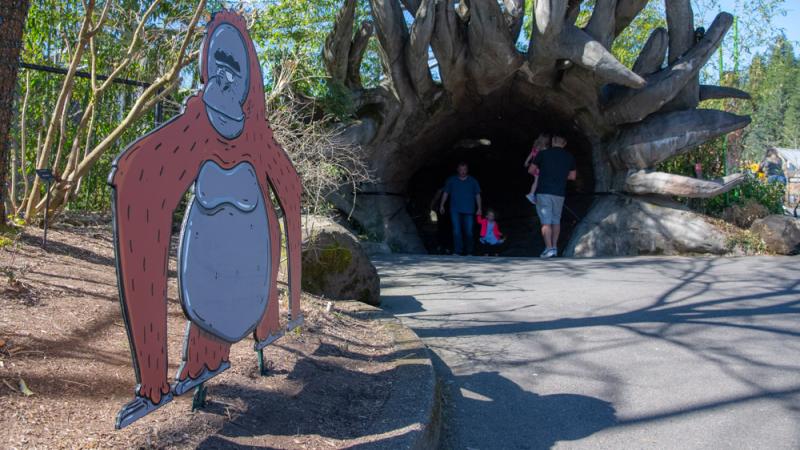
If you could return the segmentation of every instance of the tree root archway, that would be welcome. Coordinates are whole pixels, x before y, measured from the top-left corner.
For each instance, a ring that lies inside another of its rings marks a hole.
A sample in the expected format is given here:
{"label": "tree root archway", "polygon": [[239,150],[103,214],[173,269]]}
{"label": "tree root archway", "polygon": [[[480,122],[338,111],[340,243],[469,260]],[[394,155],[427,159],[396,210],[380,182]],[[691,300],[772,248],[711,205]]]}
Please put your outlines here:
{"label": "tree root archway", "polygon": [[[343,137],[362,147],[378,181],[372,186],[363,186],[351,215],[373,238],[400,252],[426,252],[413,218],[428,207],[432,185],[442,183],[458,154],[452,147],[462,139],[487,139],[493,143],[485,154],[465,152],[466,158],[475,157],[472,173],[482,178],[488,203],[496,202],[503,216],[519,208],[509,197],[524,195],[524,172],[518,186],[515,175],[540,128],[564,132],[572,139],[583,178],[576,189],[593,200],[565,246],[566,255],[585,256],[724,252],[724,237],[700,216],[685,210],[670,197],[705,198],[723,194],[744,180],[741,174],[717,180],[704,180],[657,172],[657,165],[710,140],[749,125],[749,117],[698,107],[704,99],[749,98],[748,94],[735,89],[700,84],[699,72],[719,46],[734,19],[729,13],[720,13],[704,32],[695,29],[691,0],[664,0],[668,29],[654,29],[631,68],[621,64],[611,53],[612,44],[646,6],[649,0],[596,0],[586,26],[575,25],[582,1],[540,0],[535,3],[529,47],[525,53],[517,48],[528,0],[370,0],[372,19],[355,27],[356,0],[344,0],[322,55],[333,83],[349,89],[359,120],[347,127]],[[374,34],[379,42],[385,78],[379,87],[365,89],[360,80],[360,67],[367,44]],[[354,193],[343,189],[331,198],[349,212]],[[429,59],[432,50],[441,80],[432,76]]]}
{"label": "tree root archway", "polygon": [[508,239],[501,256],[537,256],[543,249],[543,241],[539,232],[539,223],[535,208],[524,196],[529,191],[533,179],[522,164],[529,154],[533,142],[540,133],[558,131],[566,135],[569,142],[568,149],[576,158],[579,176],[575,183],[571,183],[563,217],[562,243],[566,243],[578,223],[588,211],[593,199],[594,179],[591,155],[591,145],[583,136],[567,127],[562,131],[558,122],[540,111],[508,110],[497,115],[481,116],[476,114],[469,120],[463,120],[453,130],[461,131],[455,139],[427,147],[427,155],[418,160],[423,162],[409,180],[405,192],[409,200],[408,210],[428,253],[448,253],[452,251],[452,234],[448,218],[431,214],[432,201],[448,177],[454,174],[456,165],[462,161],[469,163],[470,172],[481,184],[484,210],[491,208],[497,213],[499,226]]}

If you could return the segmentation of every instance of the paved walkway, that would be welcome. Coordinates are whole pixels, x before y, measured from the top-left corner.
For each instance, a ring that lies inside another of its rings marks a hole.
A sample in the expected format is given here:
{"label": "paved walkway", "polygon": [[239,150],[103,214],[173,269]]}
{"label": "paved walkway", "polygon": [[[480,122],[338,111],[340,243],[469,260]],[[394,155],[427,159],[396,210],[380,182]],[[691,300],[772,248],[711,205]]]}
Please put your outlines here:
{"label": "paved walkway", "polygon": [[375,261],[381,274],[384,306],[416,331],[433,351],[436,366],[445,383],[445,447],[483,449],[506,448],[800,448],[800,258],[698,259],[670,258],[552,260],[393,256]]}

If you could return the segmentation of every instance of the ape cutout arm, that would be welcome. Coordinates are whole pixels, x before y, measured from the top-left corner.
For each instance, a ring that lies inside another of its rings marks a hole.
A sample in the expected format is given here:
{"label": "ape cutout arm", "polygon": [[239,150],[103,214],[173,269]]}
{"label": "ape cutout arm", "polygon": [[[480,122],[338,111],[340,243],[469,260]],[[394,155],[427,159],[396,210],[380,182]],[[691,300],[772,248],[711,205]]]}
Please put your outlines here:
{"label": "ape cutout arm", "polygon": [[[262,184],[262,191],[267,197],[270,190],[266,188],[267,183],[275,195],[284,214],[289,274],[290,306],[292,322],[300,319],[302,315],[300,308],[301,286],[301,196],[302,190],[301,179],[286,153],[273,137],[271,129],[267,126],[267,135],[264,139],[268,150],[258,160],[259,180]],[[266,199],[270,206],[272,200]]]}
{"label": "ape cutout arm", "polygon": [[[114,193],[115,241],[118,282],[138,385],[137,394],[157,404],[171,390],[167,380],[167,326],[166,313],[168,260],[173,212],[195,178],[200,165],[199,152],[189,152],[189,148],[199,144],[186,139],[185,134],[190,125],[187,115],[182,115],[163,127],[134,143],[115,160],[109,181]],[[184,144],[176,145],[176,135],[184,135]]]}

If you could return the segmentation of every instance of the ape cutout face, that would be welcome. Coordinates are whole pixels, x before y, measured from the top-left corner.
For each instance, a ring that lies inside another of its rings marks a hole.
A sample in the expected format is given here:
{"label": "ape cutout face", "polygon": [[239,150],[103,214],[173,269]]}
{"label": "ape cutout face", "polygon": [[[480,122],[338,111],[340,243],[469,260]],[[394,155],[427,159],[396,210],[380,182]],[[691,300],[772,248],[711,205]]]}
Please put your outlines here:
{"label": "ape cutout face", "polygon": [[236,28],[225,23],[218,26],[208,41],[206,58],[208,72],[203,99],[209,119],[216,131],[225,138],[232,139],[238,136],[243,130],[245,117],[242,106],[248,95],[250,70],[247,49],[242,35]]}

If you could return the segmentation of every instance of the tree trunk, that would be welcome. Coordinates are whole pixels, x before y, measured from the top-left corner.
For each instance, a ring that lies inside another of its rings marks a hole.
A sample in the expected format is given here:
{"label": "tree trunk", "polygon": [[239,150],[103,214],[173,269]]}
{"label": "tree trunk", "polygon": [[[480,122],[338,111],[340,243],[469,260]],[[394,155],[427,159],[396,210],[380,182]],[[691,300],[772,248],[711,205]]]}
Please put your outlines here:
{"label": "tree trunk", "polygon": [[23,46],[22,38],[29,7],[29,0],[0,0],[0,225],[5,224],[7,214],[6,207],[6,198],[8,194],[8,165],[10,149],[9,136],[13,115],[13,108],[20,54]]}
{"label": "tree trunk", "polygon": [[[378,182],[362,187],[352,216],[373,239],[382,241],[396,251],[425,252],[409,210],[413,209],[414,195],[424,185],[434,186],[428,194],[431,198],[447,173],[432,175],[443,179],[430,183],[431,168],[450,164],[464,155],[476,161],[475,170],[503,172],[513,179],[538,133],[547,131],[565,134],[579,165],[578,191],[589,199],[584,220],[576,227],[566,251],[578,255],[606,255],[690,251],[718,252],[720,247],[686,244],[675,230],[682,220],[703,221],[701,217],[658,199],[676,195],[693,198],[719,195],[742,181],[742,176],[713,182],[689,179],[652,171],[657,164],[721,135],[747,127],[751,119],[715,110],[696,109],[700,98],[746,97],[746,93],[699,85],[698,72],[717,49],[733,20],[730,14],[720,13],[702,38],[695,40],[692,12],[689,0],[667,0],[668,29],[655,29],[633,68],[624,67],[609,51],[617,37],[641,11],[647,0],[597,0],[586,29],[573,26],[577,2],[542,0],[535,2],[532,36],[527,54],[515,47],[525,0],[506,1],[504,11],[495,0],[433,1],[371,0],[371,8],[386,77],[381,86],[370,90],[346,81],[348,74],[358,73],[361,58],[345,58],[356,45],[352,2],[347,0],[326,43],[326,63],[333,81],[350,85],[359,120],[348,126],[343,136],[363,148]],[[441,81],[434,81],[429,70],[429,47],[437,60]],[[334,204],[348,205],[353,193],[344,189],[333,196]],[[412,24],[406,25],[400,3],[416,16]],[[706,237],[709,229],[697,224],[695,236]],[[491,165],[498,160],[514,161],[513,166]],[[639,245],[650,237],[663,245]],[[521,197],[528,191],[508,192],[503,195]],[[614,241],[600,242],[596,236],[610,236]],[[508,157],[512,150],[519,153],[518,161]],[[623,221],[623,214],[636,216]]]}

